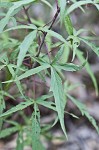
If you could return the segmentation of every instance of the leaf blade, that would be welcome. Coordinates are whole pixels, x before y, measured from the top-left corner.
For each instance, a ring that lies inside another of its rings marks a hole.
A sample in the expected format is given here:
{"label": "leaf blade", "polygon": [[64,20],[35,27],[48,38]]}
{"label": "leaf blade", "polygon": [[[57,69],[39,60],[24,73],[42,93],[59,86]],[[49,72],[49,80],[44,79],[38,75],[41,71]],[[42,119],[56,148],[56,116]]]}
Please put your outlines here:
{"label": "leaf blade", "polygon": [[31,69],[27,71],[23,74],[18,77],[18,80],[21,80],[35,74],[40,72],[41,71],[46,69],[50,67],[50,65],[48,64],[44,64],[44,65],[37,67],[33,69]]}
{"label": "leaf blade", "polygon": [[99,135],[99,128],[97,124],[96,123],[95,119],[91,116],[90,115],[87,110],[87,107],[78,100],[68,94],[67,93],[67,97],[72,100],[73,103],[77,106],[80,111],[81,111],[82,115],[85,115],[94,127],[98,133]]}
{"label": "leaf blade", "polygon": [[7,111],[0,115],[0,118],[11,114],[16,112],[20,110],[22,110],[29,106],[33,104],[35,102],[29,101],[25,101],[27,102],[22,102],[16,106]]}
{"label": "leaf blade", "polygon": [[56,107],[56,108],[58,115],[60,121],[61,127],[67,139],[66,128],[65,130],[64,119],[64,110],[66,103],[66,98],[63,90],[62,83],[61,79],[57,73],[54,68],[51,68],[51,90],[53,93],[55,101]]}
{"label": "leaf blade", "polygon": [[20,67],[27,52],[32,43],[36,36],[37,32],[35,29],[34,31],[28,34],[23,41],[19,47],[20,49],[17,62],[17,66]]}

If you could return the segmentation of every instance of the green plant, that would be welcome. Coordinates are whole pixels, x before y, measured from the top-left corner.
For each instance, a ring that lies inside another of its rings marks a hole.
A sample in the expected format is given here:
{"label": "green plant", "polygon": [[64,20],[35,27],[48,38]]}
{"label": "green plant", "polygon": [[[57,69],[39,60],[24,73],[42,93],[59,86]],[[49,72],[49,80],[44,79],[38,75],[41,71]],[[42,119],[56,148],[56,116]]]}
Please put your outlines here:
{"label": "green plant", "polygon": [[[1,82],[0,89],[0,127],[1,131],[0,134],[0,138],[3,138],[12,134],[18,132],[17,146],[15,150],[23,150],[24,144],[23,133],[25,133],[27,138],[26,143],[32,145],[32,150],[44,149],[41,143],[40,138],[40,134],[44,135],[44,131],[45,132],[40,124],[40,110],[39,106],[46,107],[56,112],[56,116],[57,116],[53,125],[48,126],[47,130],[54,126],[57,122],[59,120],[62,129],[67,139],[67,135],[65,127],[64,118],[65,108],[68,100],[70,100],[76,105],[83,115],[85,115],[92,124],[96,129],[99,134],[99,129],[93,117],[90,116],[85,105],[78,100],[73,97],[69,94],[69,90],[73,89],[76,86],[72,85],[69,85],[64,75],[63,71],[67,71],[75,72],[81,70],[84,66],[92,79],[97,95],[98,93],[98,89],[96,80],[88,62],[87,61],[87,55],[85,59],[83,53],[79,48],[80,42],[84,42],[86,44],[99,56],[99,47],[97,47],[86,38],[80,36],[80,33],[86,31],[83,29],[79,29],[78,31],[74,28],[71,20],[70,15],[75,9],[79,7],[84,12],[84,5],[90,4],[95,6],[99,10],[99,0],[82,0],[78,2],[76,0],[72,0],[69,7],[66,0],[54,0],[57,8],[56,12],[54,16],[50,22],[46,24],[41,19],[41,21],[33,19],[28,12],[29,8],[36,3],[43,3],[51,9],[53,8],[49,1],[43,0],[20,0],[16,2],[6,1],[0,2],[0,6],[1,10],[0,15],[2,18],[0,22],[0,35],[1,33],[0,42],[0,70],[4,71],[6,75],[3,82]],[[51,84],[48,93],[45,95],[41,95],[41,97],[36,97],[35,80],[35,76],[39,77],[43,81],[46,83],[46,79],[48,76],[51,80]],[[54,26],[57,20],[61,30],[63,25],[65,25],[66,33],[69,35],[65,38],[60,34],[53,30],[53,24]],[[5,97],[9,97],[12,99],[17,101],[17,106],[11,106],[11,108],[5,112],[3,112],[6,107]],[[24,125],[22,125],[15,121],[7,121],[16,112],[23,117]],[[32,79],[33,85],[32,96],[26,96],[26,91],[25,84],[30,83]],[[25,38],[22,40],[18,38],[14,38],[12,35],[12,31],[19,31],[23,34],[25,34]],[[27,117],[24,112],[24,109],[29,107],[33,107],[33,112],[30,117]],[[9,94],[10,88],[16,85],[18,90],[16,94],[14,95]],[[7,129],[2,129],[3,123],[7,122],[12,125]],[[73,63],[76,56],[82,64],[78,65]],[[68,59],[71,50],[73,54],[72,60],[69,64]],[[17,14],[22,10],[24,10],[24,14],[20,18]],[[52,40],[53,38],[58,39],[55,44]],[[51,53],[55,50],[55,56]],[[64,80],[65,85],[61,84]],[[20,103],[16,100],[21,99]],[[52,101],[53,97],[55,101]],[[77,117],[74,114],[73,117]]]}

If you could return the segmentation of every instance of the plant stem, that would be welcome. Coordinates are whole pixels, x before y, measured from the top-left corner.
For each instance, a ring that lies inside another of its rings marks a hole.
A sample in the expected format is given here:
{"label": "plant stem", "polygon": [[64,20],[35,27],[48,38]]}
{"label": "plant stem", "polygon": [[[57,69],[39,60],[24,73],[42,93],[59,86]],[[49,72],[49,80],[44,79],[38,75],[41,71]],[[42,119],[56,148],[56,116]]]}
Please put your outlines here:
{"label": "plant stem", "polygon": [[31,24],[32,24],[28,11],[28,9],[27,9],[23,6],[24,11],[27,17],[28,22]]}
{"label": "plant stem", "polygon": [[[58,1],[56,0],[57,10],[52,20],[52,22],[48,29],[48,31],[49,29],[50,31],[53,26],[60,12],[60,9],[58,5]],[[47,34],[47,32],[43,32],[43,37],[38,49],[38,52],[36,56],[37,58],[39,56],[43,45]],[[36,67],[38,63],[36,61],[33,65],[33,69],[34,68]]]}

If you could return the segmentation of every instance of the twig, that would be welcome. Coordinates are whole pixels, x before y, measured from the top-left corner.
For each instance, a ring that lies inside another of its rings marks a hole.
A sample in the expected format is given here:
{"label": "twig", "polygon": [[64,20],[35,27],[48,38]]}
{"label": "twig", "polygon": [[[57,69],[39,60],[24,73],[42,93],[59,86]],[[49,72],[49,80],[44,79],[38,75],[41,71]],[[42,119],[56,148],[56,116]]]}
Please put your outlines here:
{"label": "twig", "polygon": [[59,6],[55,15],[51,24],[49,28],[49,31],[51,29],[57,18],[59,13],[60,13],[60,9]]}
{"label": "twig", "polygon": [[28,25],[25,23],[17,20],[18,23],[25,25]]}
{"label": "twig", "polygon": [[24,11],[27,17],[29,23],[32,24],[30,17],[28,13],[28,9],[27,9],[23,6]]}
{"label": "twig", "polygon": [[31,5],[25,10],[28,11],[30,9]]}
{"label": "twig", "polygon": [[[57,10],[52,20],[52,22],[49,28],[48,27],[49,31],[53,26],[53,25],[55,22],[60,12],[60,9],[58,5],[58,1],[56,0]],[[40,53],[45,40],[47,33],[48,32],[43,32],[43,38],[39,47],[38,52],[36,56],[37,57],[38,57]],[[33,65],[33,69],[34,68],[36,67],[38,63],[36,61]]]}
{"label": "twig", "polygon": [[59,8],[58,4],[58,0],[55,0],[57,8],[58,9]]}

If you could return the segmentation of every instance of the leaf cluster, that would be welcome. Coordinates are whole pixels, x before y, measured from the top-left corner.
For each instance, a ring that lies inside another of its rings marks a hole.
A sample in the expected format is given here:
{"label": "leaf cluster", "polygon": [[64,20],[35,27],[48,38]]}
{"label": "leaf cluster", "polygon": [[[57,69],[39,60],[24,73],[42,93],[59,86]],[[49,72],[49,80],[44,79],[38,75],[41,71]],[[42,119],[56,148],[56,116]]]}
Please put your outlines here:
{"label": "leaf cluster", "polygon": [[[65,77],[64,72],[71,72],[73,73],[79,71],[84,67],[91,78],[97,94],[98,94],[98,88],[96,80],[94,75],[87,60],[88,56],[84,57],[84,52],[81,52],[79,47],[80,47],[81,42],[89,46],[92,51],[99,57],[99,48],[88,40],[88,38],[81,37],[81,33],[87,31],[83,29],[76,30],[73,26],[73,23],[71,19],[71,14],[75,9],[79,8],[83,12],[85,11],[83,6],[90,4],[95,6],[99,12],[99,1],[94,0],[82,0],[80,1],[72,0],[69,6],[66,0],[56,0],[55,2],[57,9],[55,15],[49,23],[45,23],[42,19],[42,23],[38,20],[32,18],[28,11],[30,7],[35,6],[35,2],[37,4],[41,3],[52,9],[54,8],[49,1],[45,0],[18,0],[16,1],[0,1],[0,8],[3,8],[0,13],[1,18],[0,23],[0,71],[5,71],[6,77],[1,83],[0,90],[0,138],[4,138],[18,131],[18,134],[16,150],[23,150],[25,145],[32,145],[32,150],[42,150],[46,149],[42,146],[40,139],[41,134],[44,135],[45,133],[40,122],[40,110],[39,106],[45,107],[55,112],[56,116],[54,124],[52,124],[47,128],[49,129],[55,125],[59,121],[64,134],[67,139],[67,133],[65,127],[65,122],[64,118],[67,102],[70,100],[75,104],[82,114],[86,116],[99,133],[99,129],[97,124],[93,117],[89,114],[85,105],[75,98],[70,95],[68,89],[73,89],[74,85],[69,86],[68,83],[64,89],[63,82],[69,81]],[[50,80],[50,85],[48,93],[36,98],[35,77],[39,77],[46,84],[48,77]],[[33,83],[34,87],[32,91],[33,95],[32,97],[26,96],[26,92],[24,88],[24,83],[27,81],[31,81],[32,77],[34,79]],[[8,97],[14,100],[21,99],[22,101],[15,106],[11,106],[11,109],[5,111],[6,107],[6,103],[5,98]],[[16,121],[6,119],[15,113],[19,113],[23,118],[25,123],[26,124],[22,125]],[[65,31],[68,36],[66,38],[62,35],[54,31],[53,28],[57,20],[61,30],[63,25],[65,26]],[[24,38],[23,39],[15,38],[11,36],[12,32],[18,32],[23,34]],[[24,109],[31,107],[30,106],[34,109],[32,113],[28,118],[24,113]],[[14,96],[9,93],[11,87],[13,87],[16,86],[18,91]],[[3,129],[3,125],[7,121],[11,126],[7,129]],[[19,17],[18,13],[24,9],[24,14],[23,18]],[[75,64],[74,62],[75,58],[79,60],[79,64]],[[72,52],[72,59],[69,63],[69,56]],[[26,142],[24,139],[22,134],[26,133]],[[78,118],[74,114],[67,113],[73,116],[73,117]],[[57,43],[53,43],[53,39],[56,39]],[[55,55],[53,55],[53,50],[56,49]],[[28,33],[24,35],[24,33]],[[9,24],[12,23],[12,25]]]}

